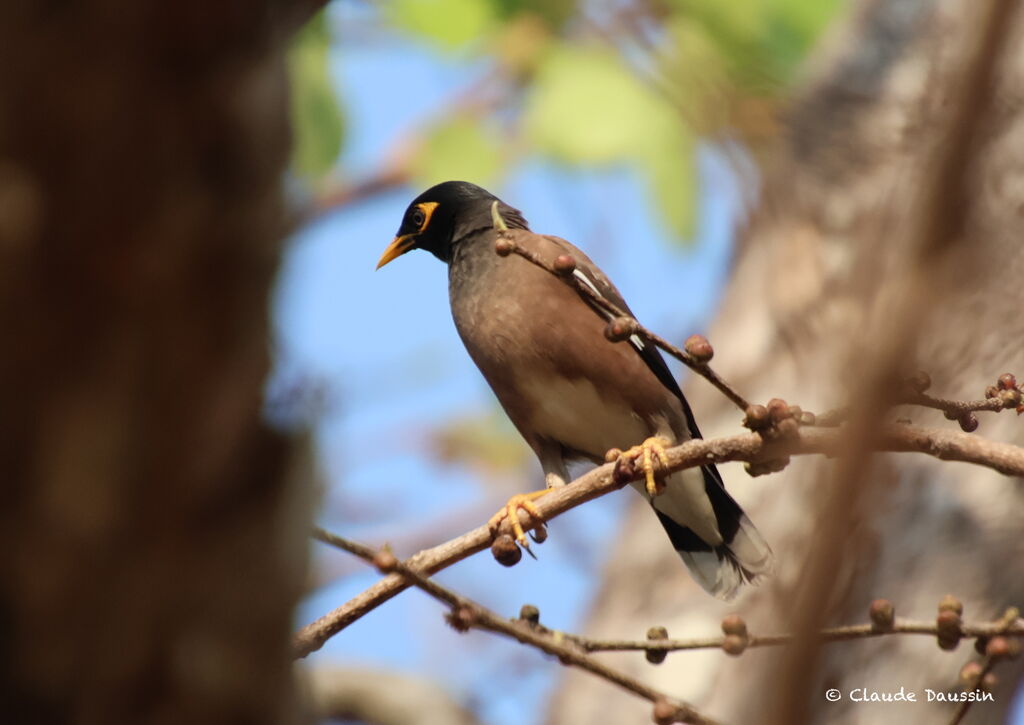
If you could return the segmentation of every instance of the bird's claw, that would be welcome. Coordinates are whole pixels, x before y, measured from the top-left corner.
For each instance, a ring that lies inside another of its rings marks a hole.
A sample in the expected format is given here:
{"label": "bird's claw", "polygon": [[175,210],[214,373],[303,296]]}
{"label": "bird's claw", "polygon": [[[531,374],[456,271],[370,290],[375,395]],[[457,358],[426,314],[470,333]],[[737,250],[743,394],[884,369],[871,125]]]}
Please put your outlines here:
{"label": "bird's claw", "polygon": [[656,436],[647,439],[640,444],[632,447],[619,455],[618,460],[623,461],[633,460],[634,464],[638,463],[645,476],[647,494],[653,498],[661,493],[665,485],[655,477],[656,463],[666,467],[669,463],[666,448],[672,442],[662,437]]}
{"label": "bird's claw", "polygon": [[[536,558],[531,549],[525,532],[520,522],[518,512],[521,509],[527,512],[539,526],[543,524],[543,516],[533,501],[548,493],[550,488],[523,494],[513,495],[508,501],[488,522],[488,527],[495,531],[504,519],[508,519],[510,523],[515,540],[531,557]],[[538,538],[534,536],[534,541],[541,542]]]}

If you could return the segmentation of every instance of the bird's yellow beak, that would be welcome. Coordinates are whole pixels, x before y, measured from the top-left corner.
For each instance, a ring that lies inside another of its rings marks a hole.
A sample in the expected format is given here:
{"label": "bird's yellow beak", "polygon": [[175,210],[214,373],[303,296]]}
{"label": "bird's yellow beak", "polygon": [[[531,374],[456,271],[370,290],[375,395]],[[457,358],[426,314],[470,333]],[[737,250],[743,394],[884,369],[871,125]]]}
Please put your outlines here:
{"label": "bird's yellow beak", "polygon": [[411,234],[397,236],[387,247],[376,265],[376,269],[379,269],[398,257],[406,253],[412,249],[415,235]]}

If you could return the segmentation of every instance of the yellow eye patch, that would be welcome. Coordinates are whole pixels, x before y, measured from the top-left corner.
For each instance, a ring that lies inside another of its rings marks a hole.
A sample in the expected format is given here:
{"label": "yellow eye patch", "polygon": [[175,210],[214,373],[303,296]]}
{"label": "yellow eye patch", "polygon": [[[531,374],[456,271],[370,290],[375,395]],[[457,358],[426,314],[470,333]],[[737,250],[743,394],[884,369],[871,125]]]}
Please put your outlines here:
{"label": "yellow eye patch", "polygon": [[417,208],[423,212],[424,217],[422,222],[419,227],[418,232],[424,232],[428,226],[433,213],[439,205],[437,202],[424,202],[417,205]]}

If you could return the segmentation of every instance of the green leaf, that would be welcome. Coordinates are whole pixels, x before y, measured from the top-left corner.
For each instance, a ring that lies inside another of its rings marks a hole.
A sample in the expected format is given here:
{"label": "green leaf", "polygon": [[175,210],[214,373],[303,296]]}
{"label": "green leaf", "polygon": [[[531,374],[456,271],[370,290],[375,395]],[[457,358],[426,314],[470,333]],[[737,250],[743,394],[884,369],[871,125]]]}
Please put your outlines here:
{"label": "green leaf", "polygon": [[563,46],[550,52],[540,67],[525,112],[525,128],[529,137],[539,150],[565,162],[580,164],[629,163],[645,176],[653,202],[672,232],[684,236],[691,234],[694,225],[695,181],[692,131],[685,126],[681,116],[662,93],[645,84],[612,53],[600,50]]}
{"label": "green leaf", "polygon": [[479,120],[468,117],[456,117],[437,125],[429,132],[414,164],[413,175],[420,185],[427,186],[446,180],[464,180],[486,186],[499,178],[503,164],[500,141]]}
{"label": "green leaf", "polygon": [[395,26],[426,38],[446,50],[456,50],[483,36],[495,20],[495,9],[490,0],[394,0],[386,6]]}
{"label": "green leaf", "polygon": [[597,163],[621,160],[629,156],[638,137],[643,134],[649,114],[664,115],[662,110],[646,88],[608,52],[562,46],[550,52],[539,68],[533,90],[528,100],[525,115],[526,132],[539,149],[565,161]]}
{"label": "green leaf", "polygon": [[321,176],[331,169],[341,150],[344,128],[344,120],[332,83],[329,68],[330,37],[324,12],[320,12],[298,33],[288,54],[287,62],[291,85],[291,118],[293,129],[292,165],[298,173],[312,177]]}

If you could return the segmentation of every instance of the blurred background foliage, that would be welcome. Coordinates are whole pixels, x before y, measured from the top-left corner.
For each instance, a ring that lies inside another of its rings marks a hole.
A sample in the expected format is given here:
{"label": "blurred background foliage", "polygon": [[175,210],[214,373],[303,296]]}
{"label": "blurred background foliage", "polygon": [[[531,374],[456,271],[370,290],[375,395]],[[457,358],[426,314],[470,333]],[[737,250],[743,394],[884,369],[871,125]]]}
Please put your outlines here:
{"label": "blurred background foliage", "polygon": [[[739,142],[756,159],[760,147],[777,134],[779,108],[804,58],[842,3],[838,0],[674,0],[645,2],[544,0],[396,0],[381,4],[375,20],[462,62],[487,66],[479,82],[413,138],[403,165],[418,187],[453,178],[469,178],[485,186],[497,182],[526,154],[540,154],[576,168],[625,163],[641,173],[658,216],[677,239],[687,240],[694,231],[699,179],[696,169],[696,138]],[[291,53],[295,141],[294,170],[314,191],[338,182],[335,163],[345,141],[344,92],[340,98],[331,79],[328,52],[333,35],[323,12],[298,35]]]}

